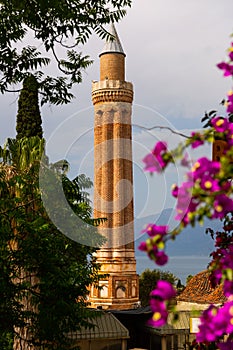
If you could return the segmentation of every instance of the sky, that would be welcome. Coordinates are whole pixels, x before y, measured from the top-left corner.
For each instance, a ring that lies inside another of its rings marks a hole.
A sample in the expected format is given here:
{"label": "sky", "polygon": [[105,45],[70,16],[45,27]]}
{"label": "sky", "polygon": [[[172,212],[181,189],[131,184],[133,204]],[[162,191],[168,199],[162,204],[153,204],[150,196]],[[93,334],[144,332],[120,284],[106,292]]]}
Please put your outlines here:
{"label": "sky", "polygon": [[[166,140],[170,149],[184,138],[173,135],[171,132],[157,129],[153,131],[145,130],[154,126],[168,126],[189,135],[192,129],[201,129],[200,120],[205,111],[216,109],[221,111],[220,102],[231,87],[231,80],[222,77],[222,73],[217,69],[216,64],[226,58],[226,51],[231,42],[230,35],[233,31],[233,0],[133,0],[132,8],[128,10],[127,15],[116,27],[119,36],[126,55],[126,80],[132,82],[134,86],[134,97],[132,123],[133,127],[134,196],[135,200],[135,216],[140,217],[159,212],[168,207],[172,207],[174,203],[170,195],[170,187],[173,182],[179,182],[183,175],[183,171],[177,166],[170,168],[167,175],[155,176],[151,177],[143,171],[142,159],[153,147],[156,140]],[[41,111],[43,122],[44,135],[47,141],[47,152],[51,161],[55,161],[66,158],[71,164],[70,178],[80,173],[85,173],[93,179],[93,128],[94,116],[91,98],[91,80],[99,80],[99,60],[98,56],[105,44],[94,34],[87,44],[81,48],[82,52],[90,55],[95,63],[84,73],[83,82],[73,90],[76,97],[69,105],[56,107],[50,106],[43,107]],[[0,143],[3,144],[6,137],[15,137],[15,121],[18,95],[8,95],[0,95],[1,110],[0,115]],[[209,147],[200,149],[198,154],[191,154],[192,159],[202,154],[210,154]]]}

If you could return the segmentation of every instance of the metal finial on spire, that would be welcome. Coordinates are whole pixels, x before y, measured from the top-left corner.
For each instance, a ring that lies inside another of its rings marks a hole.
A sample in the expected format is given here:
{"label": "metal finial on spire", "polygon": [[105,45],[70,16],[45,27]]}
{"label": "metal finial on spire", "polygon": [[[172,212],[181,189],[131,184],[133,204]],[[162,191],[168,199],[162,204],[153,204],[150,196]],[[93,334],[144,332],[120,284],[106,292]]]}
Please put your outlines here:
{"label": "metal finial on spire", "polygon": [[109,30],[108,30],[110,34],[114,36],[114,40],[107,40],[103,49],[101,53],[100,52],[100,56],[106,53],[119,53],[124,55],[125,56],[124,50],[123,49],[119,38],[115,27],[113,23],[111,23]]}

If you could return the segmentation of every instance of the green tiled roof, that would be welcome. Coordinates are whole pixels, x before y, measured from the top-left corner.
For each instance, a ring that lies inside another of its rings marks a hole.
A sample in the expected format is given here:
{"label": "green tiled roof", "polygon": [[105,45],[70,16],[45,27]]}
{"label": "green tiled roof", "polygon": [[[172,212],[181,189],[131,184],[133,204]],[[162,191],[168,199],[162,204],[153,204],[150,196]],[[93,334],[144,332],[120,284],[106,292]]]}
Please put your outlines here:
{"label": "green tiled roof", "polygon": [[97,311],[92,312],[98,312],[102,314],[93,319],[89,320],[94,326],[93,328],[86,328],[82,327],[81,329],[71,333],[69,333],[69,338],[72,340],[80,340],[87,339],[85,340],[98,339],[123,339],[121,338],[129,339],[129,332],[121,323],[116,317],[109,312]]}
{"label": "green tiled roof", "polygon": [[168,317],[167,324],[159,328],[155,328],[150,326],[146,326],[147,331],[150,333],[154,333],[159,335],[174,334],[178,334],[180,333],[185,334],[189,334],[190,324],[190,312],[186,311],[180,311],[179,313],[179,317],[177,321],[173,322],[173,314],[169,313]]}

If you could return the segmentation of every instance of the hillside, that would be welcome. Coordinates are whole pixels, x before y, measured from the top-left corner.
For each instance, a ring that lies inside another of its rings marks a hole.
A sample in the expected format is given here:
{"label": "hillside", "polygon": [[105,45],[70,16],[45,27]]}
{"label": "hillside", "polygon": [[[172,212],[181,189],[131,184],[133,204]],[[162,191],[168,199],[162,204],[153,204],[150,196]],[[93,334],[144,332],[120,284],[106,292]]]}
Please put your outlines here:
{"label": "hillside", "polygon": [[[198,256],[208,256],[214,248],[214,243],[210,236],[210,235],[205,234],[205,229],[210,226],[216,230],[221,228],[221,222],[216,220],[214,221],[206,220],[203,226],[198,225],[194,228],[190,227],[185,228],[183,232],[177,237],[175,241],[169,242],[167,248],[167,253],[171,256],[189,256],[193,255]],[[141,233],[142,229],[149,223],[154,223],[158,225],[167,225],[174,228],[176,224],[175,220],[172,219],[174,214],[172,208],[164,210],[161,214],[153,215],[141,218],[135,220],[135,246],[136,256],[140,256],[145,255],[144,253],[139,251],[137,248],[140,242],[146,239],[147,235]]]}

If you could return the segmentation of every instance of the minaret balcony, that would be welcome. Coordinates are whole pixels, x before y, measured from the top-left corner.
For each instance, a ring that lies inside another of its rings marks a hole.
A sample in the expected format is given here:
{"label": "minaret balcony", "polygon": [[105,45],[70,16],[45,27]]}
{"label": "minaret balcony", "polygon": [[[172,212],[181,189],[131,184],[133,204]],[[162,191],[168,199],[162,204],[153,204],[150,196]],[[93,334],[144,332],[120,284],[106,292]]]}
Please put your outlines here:
{"label": "minaret balcony", "polygon": [[116,101],[127,102],[132,103],[133,99],[133,87],[132,83],[118,80],[109,80],[107,79],[102,81],[92,82],[92,100],[94,105],[97,103]]}

